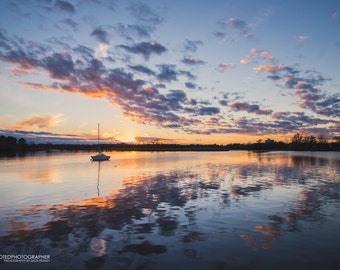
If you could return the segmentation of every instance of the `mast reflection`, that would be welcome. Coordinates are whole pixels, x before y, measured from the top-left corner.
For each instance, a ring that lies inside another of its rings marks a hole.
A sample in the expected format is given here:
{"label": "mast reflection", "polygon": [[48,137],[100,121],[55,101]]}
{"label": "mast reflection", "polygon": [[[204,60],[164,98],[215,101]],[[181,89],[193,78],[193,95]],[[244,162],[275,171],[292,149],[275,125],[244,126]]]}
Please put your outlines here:
{"label": "mast reflection", "polygon": [[98,166],[97,181],[97,197],[101,196],[100,195],[99,185],[100,181],[100,166],[102,161],[98,161],[97,164],[98,162]]}

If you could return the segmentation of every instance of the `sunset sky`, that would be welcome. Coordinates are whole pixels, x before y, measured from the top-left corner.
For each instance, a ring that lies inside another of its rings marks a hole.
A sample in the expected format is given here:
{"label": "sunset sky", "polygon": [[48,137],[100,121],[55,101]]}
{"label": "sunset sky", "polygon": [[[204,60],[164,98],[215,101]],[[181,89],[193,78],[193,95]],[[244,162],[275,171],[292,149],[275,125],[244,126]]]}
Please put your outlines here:
{"label": "sunset sky", "polygon": [[340,0],[313,1],[279,0],[256,1],[198,0],[148,0],[142,1],[70,0],[10,1],[2,0],[0,7],[0,135],[23,137],[30,141],[69,142],[90,142],[97,137],[97,122],[101,123],[101,137],[110,142],[214,143],[250,142],[269,138],[286,141],[297,131],[318,136],[323,135],[331,138],[340,134]]}

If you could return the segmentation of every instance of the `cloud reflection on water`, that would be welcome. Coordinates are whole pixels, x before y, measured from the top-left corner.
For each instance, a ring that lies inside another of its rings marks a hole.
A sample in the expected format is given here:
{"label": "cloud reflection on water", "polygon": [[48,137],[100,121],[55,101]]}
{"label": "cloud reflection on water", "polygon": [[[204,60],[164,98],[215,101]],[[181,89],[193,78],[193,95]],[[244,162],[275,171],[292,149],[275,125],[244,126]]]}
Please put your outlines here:
{"label": "cloud reflection on water", "polygon": [[[135,176],[122,179],[124,188],[112,191],[109,195],[86,199],[74,204],[36,205],[18,210],[20,215],[6,223],[7,235],[0,238],[0,244],[9,253],[17,249],[30,250],[42,249],[52,256],[52,263],[57,267],[77,267],[84,264],[89,270],[101,267],[116,267],[120,269],[132,269],[145,266],[152,268],[161,262],[165,263],[175,256],[175,265],[190,263],[194,260],[202,261],[201,267],[223,264],[246,267],[253,255],[247,248],[251,247],[252,252],[269,251],[278,240],[282,249],[291,246],[284,239],[290,239],[296,232],[308,233],[309,228],[340,218],[334,214],[340,207],[339,159],[314,156],[294,155],[290,156],[282,153],[249,153],[242,163],[223,163],[211,160],[202,165],[184,169],[174,169],[150,176]],[[232,254],[233,248],[246,251],[243,255],[238,254],[233,260],[224,254]],[[209,250],[210,244],[218,248],[220,254],[214,254],[215,249]],[[328,232],[331,239],[334,232]],[[310,255],[309,260],[314,261]]]}

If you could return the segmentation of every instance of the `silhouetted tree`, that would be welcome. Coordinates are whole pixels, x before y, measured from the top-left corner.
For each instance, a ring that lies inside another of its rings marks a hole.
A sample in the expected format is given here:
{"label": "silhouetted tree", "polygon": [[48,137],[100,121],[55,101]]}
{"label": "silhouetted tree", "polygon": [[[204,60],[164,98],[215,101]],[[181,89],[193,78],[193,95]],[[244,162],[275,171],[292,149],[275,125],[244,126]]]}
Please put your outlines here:
{"label": "silhouetted tree", "polygon": [[0,150],[5,150],[6,148],[6,136],[2,135],[0,137]]}
{"label": "silhouetted tree", "polygon": [[333,139],[336,143],[340,143],[340,136],[334,136]]}
{"label": "silhouetted tree", "polygon": [[318,138],[317,141],[318,139],[318,143],[323,144],[327,144],[328,142],[328,140],[325,136],[321,134]]}
{"label": "silhouetted tree", "polygon": [[292,137],[292,141],[290,142],[297,144],[299,144],[303,142],[303,135],[299,133],[297,133]]}
{"label": "silhouetted tree", "polygon": [[7,149],[15,149],[16,147],[17,139],[15,137],[9,136],[6,139],[6,145]]}
{"label": "silhouetted tree", "polygon": [[24,138],[20,138],[18,141],[18,150],[22,152],[26,151],[27,147],[27,143],[25,139]]}
{"label": "silhouetted tree", "polygon": [[269,138],[265,140],[265,144],[269,145],[270,144],[274,144],[275,142],[275,141]]}
{"label": "silhouetted tree", "polygon": [[24,138],[20,138],[18,141],[18,144],[21,145],[26,145],[27,143],[25,139]]}
{"label": "silhouetted tree", "polygon": [[315,136],[311,135],[312,136],[304,136],[303,139],[303,143],[310,144],[310,145],[318,143],[317,142],[317,140]]}

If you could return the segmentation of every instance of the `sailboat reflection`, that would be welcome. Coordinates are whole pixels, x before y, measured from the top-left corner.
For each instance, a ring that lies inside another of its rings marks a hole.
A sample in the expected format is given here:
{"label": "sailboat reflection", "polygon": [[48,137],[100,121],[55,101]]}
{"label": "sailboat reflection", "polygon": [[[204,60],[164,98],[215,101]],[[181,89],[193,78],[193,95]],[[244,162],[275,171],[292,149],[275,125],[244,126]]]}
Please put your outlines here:
{"label": "sailboat reflection", "polygon": [[98,162],[98,166],[97,181],[97,194],[98,198],[100,195],[100,191],[99,187],[100,181],[100,167],[101,161]]}

